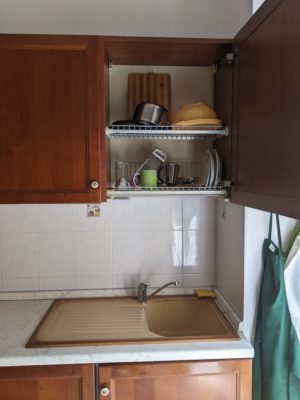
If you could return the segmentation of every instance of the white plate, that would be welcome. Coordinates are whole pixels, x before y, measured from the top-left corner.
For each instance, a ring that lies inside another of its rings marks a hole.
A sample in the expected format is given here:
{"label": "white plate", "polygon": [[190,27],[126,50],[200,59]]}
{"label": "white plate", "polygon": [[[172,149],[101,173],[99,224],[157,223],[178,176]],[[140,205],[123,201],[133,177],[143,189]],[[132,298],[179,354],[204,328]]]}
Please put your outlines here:
{"label": "white plate", "polygon": [[217,151],[218,150],[214,150],[213,152],[215,161],[216,170],[214,183],[213,184],[214,188],[216,188],[219,184],[221,180],[222,176],[222,163],[219,155]]}
{"label": "white plate", "polygon": [[206,187],[208,186],[210,182],[211,168],[211,163],[209,154],[206,151],[205,154],[202,159],[201,162],[200,172],[199,177],[199,184]]}
{"label": "white plate", "polygon": [[215,176],[216,170],[214,158],[213,154],[210,150],[206,150],[206,153],[209,158],[210,162],[210,175],[209,180],[207,186],[212,187],[214,186]]}

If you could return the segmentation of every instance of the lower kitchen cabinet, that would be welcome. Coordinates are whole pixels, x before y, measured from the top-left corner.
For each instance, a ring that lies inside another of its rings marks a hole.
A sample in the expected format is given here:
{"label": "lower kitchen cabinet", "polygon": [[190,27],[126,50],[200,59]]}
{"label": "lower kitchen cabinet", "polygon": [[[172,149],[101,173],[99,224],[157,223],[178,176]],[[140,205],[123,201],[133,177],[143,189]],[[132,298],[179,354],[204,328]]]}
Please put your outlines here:
{"label": "lower kitchen cabinet", "polygon": [[94,365],[60,365],[57,366],[14,367],[0,368],[0,399],[3,400],[95,400],[94,377]]}
{"label": "lower kitchen cabinet", "polygon": [[100,366],[99,371],[100,399],[115,400],[197,400],[203,399],[208,400],[251,400],[251,376],[252,362],[248,359],[243,360],[206,361],[196,362],[185,362],[134,364]]}

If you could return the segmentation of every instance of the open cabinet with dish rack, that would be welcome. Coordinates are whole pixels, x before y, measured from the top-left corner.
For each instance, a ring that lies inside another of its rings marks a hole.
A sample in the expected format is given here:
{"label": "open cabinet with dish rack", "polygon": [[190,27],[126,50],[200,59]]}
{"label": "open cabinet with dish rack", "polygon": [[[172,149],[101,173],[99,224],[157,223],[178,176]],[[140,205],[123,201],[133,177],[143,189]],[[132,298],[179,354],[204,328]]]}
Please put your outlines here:
{"label": "open cabinet with dish rack", "polygon": [[[108,189],[108,196],[112,198],[117,197],[153,195],[179,195],[177,194],[216,196],[226,196],[227,192],[222,181],[222,163],[217,150],[206,148],[204,155],[200,161],[180,160],[172,158],[172,161],[163,160],[157,171],[158,176],[157,185],[144,185],[136,179],[149,159],[143,162],[137,161],[115,161],[115,181],[111,189]],[[218,137],[227,136],[229,131],[225,128],[205,127],[203,131],[194,127],[191,130],[181,129],[177,131],[178,127],[174,127],[174,133],[169,129],[158,126],[153,129],[147,127],[138,131],[134,125],[127,130],[126,127],[110,126],[107,130],[107,135],[112,139],[141,139],[152,140],[156,139],[156,143],[161,147],[160,140],[207,140],[212,141]],[[120,165],[127,170],[123,178],[118,177],[117,169]],[[125,185],[120,184],[120,179],[126,180]],[[176,180],[174,180],[174,168],[176,168]],[[157,149],[152,152],[152,155],[160,151]],[[169,176],[172,174],[173,181]],[[168,171],[172,168],[172,172]]]}
{"label": "open cabinet with dish rack", "polygon": [[[165,55],[161,54],[158,59],[141,59],[141,62],[136,62],[139,56],[137,52],[131,63],[128,57],[114,59],[114,49],[107,45],[107,55],[110,60],[108,69],[109,91],[110,96],[106,132],[108,155],[107,170],[108,174],[107,195],[111,198],[119,197],[169,195],[197,195],[226,197],[229,190],[228,173],[222,175],[222,161],[213,143],[230,139],[230,134],[227,120],[220,121],[216,115],[199,120],[182,119],[176,120],[177,111],[183,109],[188,105],[197,106],[201,104],[205,110],[210,109],[214,113],[214,98],[215,62],[226,53],[223,52],[229,47],[224,42],[214,43],[215,53],[210,55],[209,60],[204,58],[204,49],[213,44],[194,41],[193,45],[202,56],[198,59],[191,60],[184,54],[179,54],[172,64],[168,61],[169,50]],[[148,94],[160,90],[162,94],[156,94],[155,100],[167,109],[168,118],[160,123],[142,123],[134,119],[137,110],[132,115],[133,96],[138,97],[146,103],[154,100]],[[142,172],[150,170],[149,158],[159,151],[163,156],[160,163],[154,164],[157,171],[157,181],[154,185],[143,182]],[[132,46],[132,41],[128,38],[128,43],[120,42],[120,46]],[[153,45],[154,39],[146,40],[146,48]],[[124,177],[118,175],[118,167],[123,169]],[[135,78],[136,84],[134,91],[130,86]],[[153,87],[149,87],[149,80],[156,83]],[[169,92],[164,86],[168,80]],[[146,84],[145,94],[141,93]],[[178,41],[177,46],[182,47]]]}

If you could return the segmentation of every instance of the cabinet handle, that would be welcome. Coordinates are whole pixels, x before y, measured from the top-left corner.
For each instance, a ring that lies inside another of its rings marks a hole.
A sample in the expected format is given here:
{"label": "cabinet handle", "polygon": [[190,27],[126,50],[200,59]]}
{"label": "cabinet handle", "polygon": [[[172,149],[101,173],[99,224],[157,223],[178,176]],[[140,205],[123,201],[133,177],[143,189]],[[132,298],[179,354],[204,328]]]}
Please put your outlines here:
{"label": "cabinet handle", "polygon": [[109,388],[104,386],[105,387],[102,387],[100,391],[100,395],[104,397],[108,396],[110,393],[110,392]]}
{"label": "cabinet handle", "polygon": [[94,189],[98,189],[99,187],[99,182],[97,181],[92,181],[91,184],[91,188]]}

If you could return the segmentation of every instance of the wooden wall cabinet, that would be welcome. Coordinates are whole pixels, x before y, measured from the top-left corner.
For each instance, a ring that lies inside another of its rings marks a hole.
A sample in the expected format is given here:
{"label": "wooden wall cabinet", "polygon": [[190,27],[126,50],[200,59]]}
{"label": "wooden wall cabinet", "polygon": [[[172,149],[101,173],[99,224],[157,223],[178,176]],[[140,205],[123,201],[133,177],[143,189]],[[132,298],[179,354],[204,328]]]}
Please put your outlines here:
{"label": "wooden wall cabinet", "polygon": [[67,365],[23,367],[10,367],[0,368],[0,396],[1,400],[95,400],[94,367],[91,363],[91,365]]}
{"label": "wooden wall cabinet", "polygon": [[299,107],[300,103],[300,80],[298,66],[300,59],[299,50],[300,26],[299,22],[300,4],[299,0],[266,0],[256,14],[252,17],[235,38],[234,46],[237,57],[233,70],[233,108],[232,151],[234,186],[231,196],[232,202],[281,214],[300,219],[300,182],[299,175],[300,129]]}
{"label": "wooden wall cabinet", "polygon": [[230,201],[246,206],[274,212],[300,219],[300,180],[298,174],[298,167],[300,147],[300,122],[299,115],[300,93],[299,65],[300,5],[299,0],[267,0],[233,40],[207,39],[109,37],[26,35],[0,35],[0,203],[100,202],[106,199],[105,140],[105,96],[105,63],[109,58],[114,64],[203,66],[212,65],[233,49],[236,58],[232,68],[221,66],[215,76],[215,107],[219,116],[230,129],[230,137],[221,139],[216,145],[224,163],[224,179],[234,181]]}
{"label": "wooden wall cabinet", "polygon": [[131,364],[104,366],[100,366],[99,371],[99,379],[100,399],[115,400],[194,400],[198,399],[213,400],[251,400],[251,360],[243,360],[206,361],[196,362],[148,363]]}
{"label": "wooden wall cabinet", "polygon": [[103,46],[101,40],[95,37],[31,35],[0,35],[0,172],[0,203],[27,203],[100,202],[105,192],[104,165],[103,128],[104,130]]}

